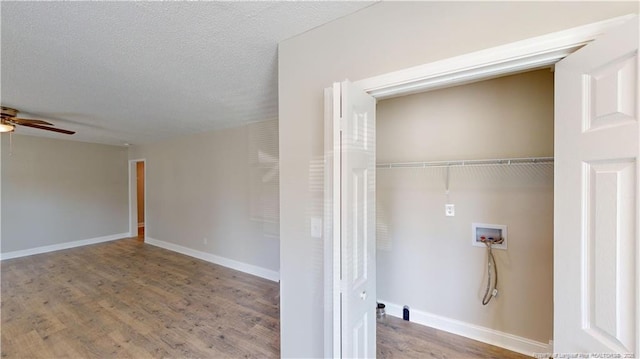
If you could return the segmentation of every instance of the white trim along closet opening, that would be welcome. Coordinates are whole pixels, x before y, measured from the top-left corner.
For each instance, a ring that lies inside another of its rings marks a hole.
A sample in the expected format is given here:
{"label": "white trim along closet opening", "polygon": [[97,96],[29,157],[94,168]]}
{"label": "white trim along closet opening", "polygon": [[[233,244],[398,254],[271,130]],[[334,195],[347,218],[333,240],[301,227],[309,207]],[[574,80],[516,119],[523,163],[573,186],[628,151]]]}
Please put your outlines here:
{"label": "white trim along closet opening", "polygon": [[[554,77],[550,67],[473,83],[377,101],[377,171],[376,178],[377,256],[377,299],[386,305],[386,314],[402,317],[404,305],[409,306],[411,321],[478,338],[490,332],[496,344],[504,339],[547,345],[553,337],[553,205]],[[498,271],[497,293],[483,306],[488,278],[488,251],[483,243],[473,243],[480,235],[477,228],[485,227],[504,229],[506,249],[492,249]]]}

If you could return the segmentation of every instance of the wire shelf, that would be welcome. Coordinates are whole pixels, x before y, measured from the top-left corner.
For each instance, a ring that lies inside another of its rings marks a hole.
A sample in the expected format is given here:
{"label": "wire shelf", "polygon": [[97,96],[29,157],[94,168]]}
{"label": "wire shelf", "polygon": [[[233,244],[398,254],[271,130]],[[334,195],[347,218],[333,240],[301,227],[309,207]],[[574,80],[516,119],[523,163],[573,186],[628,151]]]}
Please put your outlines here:
{"label": "wire shelf", "polygon": [[495,159],[473,160],[434,161],[420,162],[407,162],[385,163],[378,163],[375,167],[379,169],[392,168],[429,168],[467,166],[498,166],[521,165],[531,165],[550,164],[554,163],[554,157],[529,157],[527,158],[509,158]]}

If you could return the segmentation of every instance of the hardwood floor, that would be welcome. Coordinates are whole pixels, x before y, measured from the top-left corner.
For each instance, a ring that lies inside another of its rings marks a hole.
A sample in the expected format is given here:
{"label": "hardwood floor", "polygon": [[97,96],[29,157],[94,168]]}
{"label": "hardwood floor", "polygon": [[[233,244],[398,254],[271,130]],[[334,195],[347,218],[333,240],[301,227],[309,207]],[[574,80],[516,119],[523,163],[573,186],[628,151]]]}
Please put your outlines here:
{"label": "hardwood floor", "polygon": [[517,359],[532,358],[527,356],[460,336],[386,315],[383,319],[378,319],[377,326],[377,358],[430,358],[447,359],[451,358],[502,359]]}
{"label": "hardwood floor", "polygon": [[279,357],[279,284],[142,243],[133,238],[96,245],[8,260],[1,262],[1,354],[3,358],[158,358]]}
{"label": "hardwood floor", "polygon": [[[0,262],[1,276],[1,357],[6,358],[276,358],[280,356],[279,319],[279,284],[146,244],[134,237],[106,243],[8,260]],[[444,332],[387,316],[385,320],[378,322],[378,358],[526,358],[518,354]]]}

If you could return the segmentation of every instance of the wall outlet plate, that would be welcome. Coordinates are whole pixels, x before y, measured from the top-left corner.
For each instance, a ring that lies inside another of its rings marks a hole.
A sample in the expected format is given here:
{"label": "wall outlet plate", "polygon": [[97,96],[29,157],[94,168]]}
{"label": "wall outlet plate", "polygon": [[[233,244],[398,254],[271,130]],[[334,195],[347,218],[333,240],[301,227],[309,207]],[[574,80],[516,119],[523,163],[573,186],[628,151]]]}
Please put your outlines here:
{"label": "wall outlet plate", "polygon": [[455,205],[453,204],[445,204],[445,215],[448,216],[455,216]]}
{"label": "wall outlet plate", "polygon": [[507,250],[507,226],[505,225],[492,224],[478,223],[472,223],[472,245],[480,247],[486,248],[486,244],[481,241],[481,237],[492,238],[502,238],[503,242],[499,244],[492,244],[492,249],[500,249]]}

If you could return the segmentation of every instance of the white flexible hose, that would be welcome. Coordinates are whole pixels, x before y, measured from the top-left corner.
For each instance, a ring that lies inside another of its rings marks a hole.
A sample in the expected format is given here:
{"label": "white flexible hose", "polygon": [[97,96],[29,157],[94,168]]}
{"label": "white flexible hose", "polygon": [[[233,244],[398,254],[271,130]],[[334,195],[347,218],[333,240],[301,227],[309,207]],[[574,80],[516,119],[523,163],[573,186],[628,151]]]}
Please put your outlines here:
{"label": "white flexible hose", "polygon": [[[482,304],[487,305],[491,300],[491,299],[497,295],[498,271],[494,256],[492,252],[492,244],[502,243],[503,239],[501,238],[497,240],[489,239],[483,242],[487,247],[487,270],[488,276],[486,289],[483,297]],[[492,285],[492,271],[494,275],[493,286]]]}

